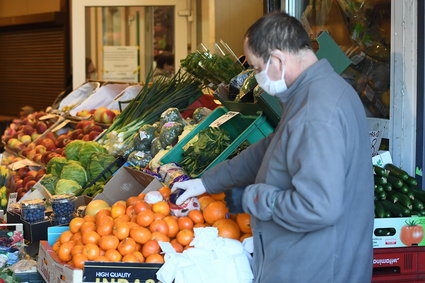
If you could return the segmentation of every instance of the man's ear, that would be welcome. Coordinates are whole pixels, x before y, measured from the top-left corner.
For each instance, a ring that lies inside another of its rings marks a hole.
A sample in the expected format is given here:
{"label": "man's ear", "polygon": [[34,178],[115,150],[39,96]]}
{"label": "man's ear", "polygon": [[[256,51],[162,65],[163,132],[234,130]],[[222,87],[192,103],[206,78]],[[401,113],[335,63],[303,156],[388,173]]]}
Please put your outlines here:
{"label": "man's ear", "polygon": [[272,54],[270,55],[276,58],[281,62],[279,63],[285,63],[285,57],[282,51],[277,49],[273,49],[275,50],[272,50],[270,54]]}

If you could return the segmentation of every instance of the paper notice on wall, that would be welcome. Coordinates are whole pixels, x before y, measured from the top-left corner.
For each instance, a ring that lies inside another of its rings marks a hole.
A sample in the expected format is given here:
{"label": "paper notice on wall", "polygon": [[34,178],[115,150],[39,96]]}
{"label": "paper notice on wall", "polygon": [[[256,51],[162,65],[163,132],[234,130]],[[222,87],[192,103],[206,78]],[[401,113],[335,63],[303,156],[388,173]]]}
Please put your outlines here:
{"label": "paper notice on wall", "polygon": [[103,56],[104,60],[104,66],[103,79],[107,81],[119,81],[134,82],[138,82],[138,46],[104,46],[104,52]]}
{"label": "paper notice on wall", "polygon": [[374,156],[378,154],[378,152],[382,139],[382,131],[369,131],[369,133],[371,144],[371,148],[372,156]]}

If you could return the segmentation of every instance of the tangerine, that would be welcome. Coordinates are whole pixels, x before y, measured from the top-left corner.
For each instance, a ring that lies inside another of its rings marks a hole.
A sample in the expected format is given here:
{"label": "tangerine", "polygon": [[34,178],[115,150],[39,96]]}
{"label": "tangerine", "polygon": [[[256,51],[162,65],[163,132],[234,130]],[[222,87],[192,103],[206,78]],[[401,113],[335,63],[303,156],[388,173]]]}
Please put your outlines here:
{"label": "tangerine", "polygon": [[171,189],[168,187],[163,187],[158,190],[164,199],[167,200],[169,199],[171,193]]}
{"label": "tangerine", "polygon": [[118,218],[120,216],[125,215],[126,211],[126,205],[119,202],[117,202],[113,204],[111,208],[111,217],[114,219]]}
{"label": "tangerine", "polygon": [[204,223],[204,218],[202,212],[198,210],[192,210],[188,213],[188,217],[192,220],[194,224]]}
{"label": "tangerine", "polygon": [[164,263],[164,259],[162,255],[158,254],[152,254],[148,256],[145,260],[146,263]]}
{"label": "tangerine", "polygon": [[160,252],[160,247],[157,241],[153,240],[149,240],[143,245],[142,250],[142,254],[145,258],[152,254],[156,254]]}
{"label": "tangerine", "polygon": [[144,262],[145,259],[144,258],[141,252],[137,251],[132,254],[135,255],[137,258],[139,262]]}
{"label": "tangerine", "polygon": [[228,212],[228,210],[225,204],[221,201],[213,201],[204,209],[203,214],[205,220],[208,224],[212,224],[216,222],[217,220],[226,218],[226,216]]}
{"label": "tangerine", "polygon": [[83,247],[83,249],[82,254],[86,256],[88,260],[93,260],[100,255],[100,251],[99,247],[95,244],[91,243],[87,244]]}
{"label": "tangerine", "polygon": [[176,237],[178,244],[179,242],[182,246],[186,246],[190,244],[190,243],[193,239],[194,235],[193,231],[188,229],[185,229],[178,232]]}
{"label": "tangerine", "polygon": [[127,223],[129,222],[118,222],[120,223],[116,223],[113,228],[113,235],[114,235],[120,240],[122,240],[129,236],[130,230],[130,225]]}
{"label": "tangerine", "polygon": [[175,240],[174,243],[172,240],[171,244],[177,253],[179,253],[183,252],[183,246]]}
{"label": "tangerine", "polygon": [[94,259],[94,261],[104,262],[108,262],[110,261],[106,256],[102,255],[99,256]]}
{"label": "tangerine", "polygon": [[224,200],[225,198],[225,193],[223,192],[219,192],[221,193],[214,194],[210,194],[211,197],[216,200]]}
{"label": "tangerine", "polygon": [[208,195],[204,195],[206,196],[199,197],[198,200],[200,204],[200,207],[201,211],[204,211],[207,206],[211,203],[215,201],[215,199]]}
{"label": "tangerine", "polygon": [[112,250],[108,250],[105,252],[105,256],[112,262],[120,262],[122,258],[122,255],[115,249],[110,249]]}
{"label": "tangerine", "polygon": [[221,237],[230,238],[238,240],[240,239],[240,230],[238,225],[234,220],[228,219],[218,219],[213,225],[214,228],[215,226],[218,230],[218,235]]}
{"label": "tangerine", "polygon": [[177,221],[179,227],[179,231],[180,230],[189,229],[187,230],[193,229],[193,222],[190,217],[184,216],[183,217],[179,217]]}
{"label": "tangerine", "polygon": [[167,222],[163,221],[165,220],[159,219],[161,220],[155,220],[150,224],[149,229],[152,232],[160,232],[166,235],[168,234],[169,230]]}
{"label": "tangerine", "polygon": [[78,232],[76,232],[76,234],[75,232],[71,238],[72,241],[77,242],[81,242],[82,240],[82,233]]}
{"label": "tangerine", "polygon": [[79,269],[84,269],[84,265],[85,261],[89,261],[88,260],[87,256],[81,253],[82,254],[77,254],[72,258],[72,262],[75,267]]}
{"label": "tangerine", "polygon": [[147,242],[151,237],[151,233],[152,234],[150,230],[144,227],[133,227],[130,231],[130,237],[134,239],[137,243],[143,244]]}
{"label": "tangerine", "polygon": [[70,241],[73,235],[73,233],[72,232],[68,230],[69,231],[65,231],[60,235],[59,239],[61,244],[63,244]]}
{"label": "tangerine", "polygon": [[59,249],[58,256],[62,261],[67,262],[71,260],[72,259],[72,255],[71,252],[75,244],[73,241],[67,241],[69,242],[62,243]]}
{"label": "tangerine", "polygon": [[121,255],[124,256],[132,253],[136,251],[136,242],[131,238],[128,237],[124,239],[119,243],[118,248],[117,248]]}
{"label": "tangerine", "polygon": [[71,251],[71,255],[73,256],[77,254],[81,254],[83,250],[83,248],[84,246],[80,244],[75,244],[72,249]]}
{"label": "tangerine", "polygon": [[133,206],[134,208],[135,213],[138,214],[141,212],[145,211],[149,211],[151,210],[151,206],[146,202],[143,200],[142,200]]}
{"label": "tangerine", "polygon": [[250,215],[246,213],[241,213],[236,215],[236,221],[242,233],[250,233],[251,231],[250,219]]}
{"label": "tangerine", "polygon": [[129,262],[136,263],[140,262],[137,256],[133,254],[127,254],[122,258],[122,262]]}
{"label": "tangerine", "polygon": [[98,244],[99,242],[99,247],[104,250],[108,250],[113,249],[111,250],[117,249],[118,246],[120,241],[119,240],[116,236],[112,235],[105,235],[100,238]]}
{"label": "tangerine", "polygon": [[154,203],[152,207],[153,212],[158,213],[165,215],[165,216],[170,214],[170,209],[169,204],[165,201],[160,201],[155,203]]}
{"label": "tangerine", "polygon": [[95,217],[92,215],[90,215],[86,214],[83,218],[85,222],[91,222],[95,223]]}
{"label": "tangerine", "polygon": [[153,210],[145,210],[147,211],[142,211],[138,213],[136,219],[136,223],[140,225],[140,226],[147,227],[154,221],[154,213],[151,211]]}
{"label": "tangerine", "polygon": [[246,233],[242,235],[239,240],[241,241],[239,242],[243,242],[245,239],[253,236],[252,233]]}
{"label": "tangerine", "polygon": [[112,234],[113,229],[114,225],[114,222],[112,218],[113,217],[105,216],[99,219],[98,224],[96,224],[96,231],[100,236],[104,236]]}
{"label": "tangerine", "polygon": [[85,221],[83,218],[79,217],[74,217],[69,223],[70,232],[75,233],[79,232],[79,231],[81,227]]}
{"label": "tangerine", "polygon": [[167,224],[168,226],[168,232],[167,236],[171,238],[174,238],[178,232],[179,231],[179,227],[177,222],[174,217],[168,216],[163,219]]}
{"label": "tangerine", "polygon": [[131,196],[133,197],[129,197],[126,202],[127,206],[133,206],[142,201],[141,200],[141,199],[136,196]]}
{"label": "tangerine", "polygon": [[128,215],[124,214],[125,215],[118,216],[118,217],[114,219],[114,224],[118,222],[130,222],[131,218]]}
{"label": "tangerine", "polygon": [[80,231],[83,235],[84,232],[92,231],[95,231],[96,230],[96,226],[95,223],[90,221],[91,222],[84,222],[80,229]]}
{"label": "tangerine", "polygon": [[154,240],[158,241],[158,242],[162,241],[160,242],[170,242],[170,238],[166,235],[160,232],[153,232],[151,235],[151,239]]}
{"label": "tangerine", "polygon": [[87,244],[91,243],[92,244],[97,244],[101,236],[96,232],[94,231],[89,231],[82,233],[82,240],[83,244],[87,245]]}

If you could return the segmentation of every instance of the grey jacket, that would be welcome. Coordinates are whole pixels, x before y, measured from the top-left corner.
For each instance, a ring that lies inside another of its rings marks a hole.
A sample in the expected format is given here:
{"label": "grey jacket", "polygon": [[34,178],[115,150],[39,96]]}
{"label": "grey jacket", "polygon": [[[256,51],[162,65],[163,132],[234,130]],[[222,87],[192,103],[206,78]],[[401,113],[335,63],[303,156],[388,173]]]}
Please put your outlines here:
{"label": "grey jacket", "polygon": [[356,92],[335,72],[326,60],[322,59],[301,74],[290,88],[279,98],[282,102],[283,114],[275,133],[253,145],[236,157],[220,164],[203,175],[202,180],[209,193],[216,193],[232,187],[245,187],[242,200],[243,209],[251,215],[254,238],[254,264],[255,282],[304,282],[327,283],[370,282],[372,274],[372,236],[374,213],[372,164],[367,122],[363,106]]}

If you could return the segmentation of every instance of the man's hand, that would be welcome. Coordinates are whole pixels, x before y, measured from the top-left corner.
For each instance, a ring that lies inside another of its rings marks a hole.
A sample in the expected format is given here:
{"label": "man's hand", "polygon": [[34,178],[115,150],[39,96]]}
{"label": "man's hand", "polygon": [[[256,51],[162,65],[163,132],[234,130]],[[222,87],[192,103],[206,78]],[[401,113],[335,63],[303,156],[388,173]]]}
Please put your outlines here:
{"label": "man's hand", "polygon": [[189,198],[200,195],[206,192],[206,189],[201,179],[197,178],[199,179],[195,179],[181,182],[174,183],[173,187],[172,188],[172,192],[173,192],[178,189],[182,189],[186,191],[176,200],[176,205],[180,205]]}

